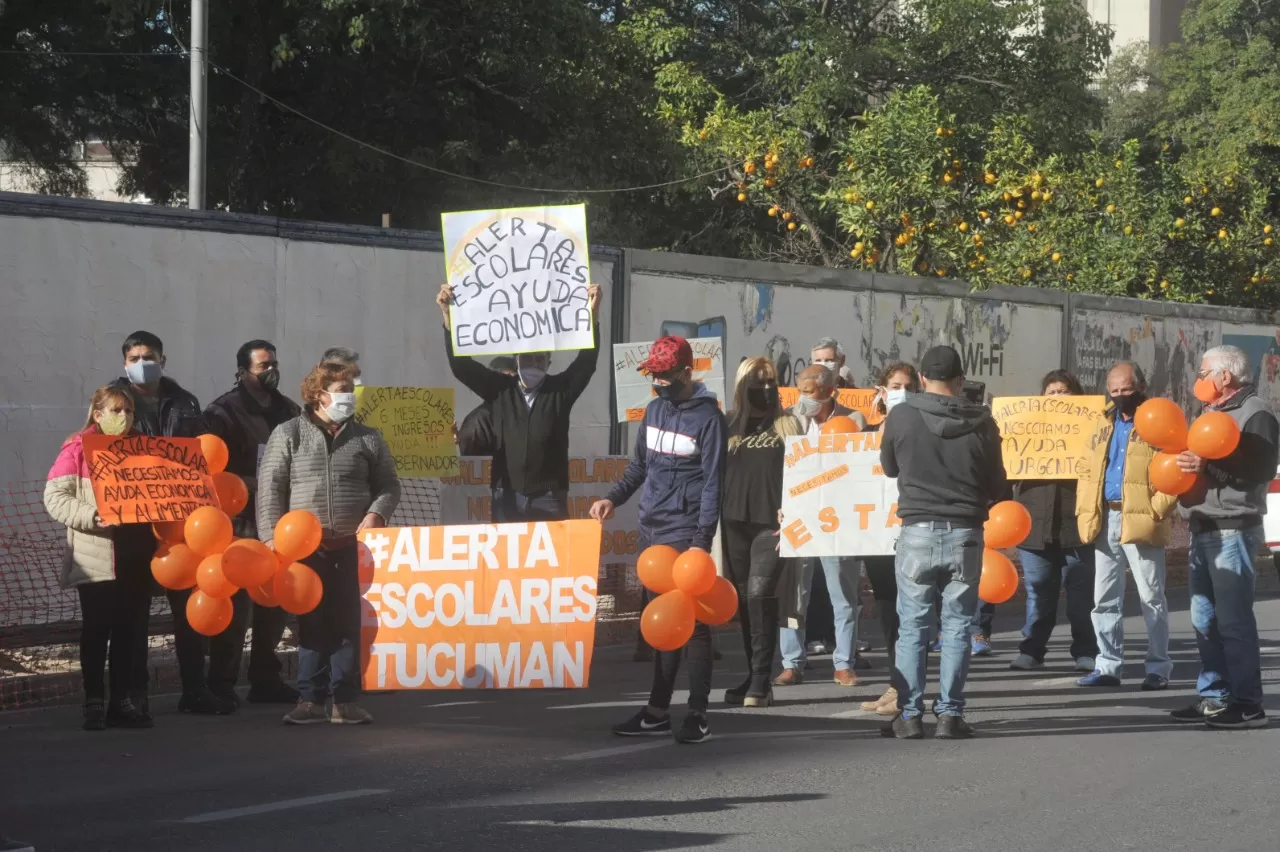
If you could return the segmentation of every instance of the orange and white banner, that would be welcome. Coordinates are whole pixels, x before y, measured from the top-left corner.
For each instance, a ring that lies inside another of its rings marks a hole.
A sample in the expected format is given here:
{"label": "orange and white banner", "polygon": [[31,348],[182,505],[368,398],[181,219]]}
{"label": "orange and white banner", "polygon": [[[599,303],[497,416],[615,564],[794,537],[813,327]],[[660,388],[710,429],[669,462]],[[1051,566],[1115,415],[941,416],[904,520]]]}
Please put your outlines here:
{"label": "orange and white banner", "polygon": [[793,557],[892,555],[901,526],[897,513],[898,493],[897,481],[884,475],[880,462],[881,432],[865,432],[826,435],[819,437],[792,437],[788,439],[783,478],[782,510],[783,514],[780,542],[780,556]]}
{"label": "orange and white banner", "polygon": [[370,690],[508,688],[586,688],[593,651],[601,525],[588,519],[571,521],[367,530],[361,533],[361,581],[363,597],[362,641],[365,651],[364,687]]}

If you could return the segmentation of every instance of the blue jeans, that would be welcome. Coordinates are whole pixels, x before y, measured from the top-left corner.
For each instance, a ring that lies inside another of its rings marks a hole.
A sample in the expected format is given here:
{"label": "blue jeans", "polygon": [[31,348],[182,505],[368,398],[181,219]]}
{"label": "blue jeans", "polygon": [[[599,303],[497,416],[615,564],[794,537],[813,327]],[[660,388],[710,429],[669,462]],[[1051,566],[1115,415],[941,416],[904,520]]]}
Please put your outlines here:
{"label": "blue jeans", "polygon": [[941,651],[939,696],[933,707],[935,715],[962,716],[964,708],[964,688],[970,656],[970,630],[978,605],[978,585],[981,572],[984,535],[981,528],[963,528],[945,523],[904,525],[897,543],[895,563],[898,592],[897,607],[900,623],[893,683],[899,694],[899,706],[903,716],[909,718],[923,716],[926,675],[926,651],[933,625],[935,599],[940,595],[942,602]]}
{"label": "blue jeans", "polygon": [[1097,658],[1098,646],[1091,617],[1094,602],[1095,560],[1093,547],[1060,548],[1055,546],[1037,550],[1019,548],[1018,553],[1027,589],[1026,620],[1022,631],[1025,638],[1018,650],[1042,663],[1047,650],[1047,644],[1057,621],[1059,595],[1066,586],[1066,611],[1072,634],[1070,654],[1073,659],[1084,657]]}
{"label": "blue jeans", "polygon": [[301,700],[324,704],[331,692],[334,703],[348,703],[356,700],[360,692],[361,674],[360,657],[361,595],[359,583],[357,546],[353,545],[330,551],[319,551],[301,561],[317,572],[323,585],[323,596],[315,610],[299,616],[298,688]]}
{"label": "blue jeans", "polygon": [[1096,671],[1120,678],[1124,646],[1123,605],[1125,590],[1126,565],[1134,577],[1148,634],[1148,648],[1146,656],[1146,673],[1170,678],[1173,665],[1169,657],[1169,618],[1165,590],[1166,570],[1164,546],[1119,542],[1122,521],[1120,510],[1109,510],[1104,525],[1093,545],[1095,552],[1095,582],[1092,620],[1099,648],[1096,658]]}
{"label": "blue jeans", "polygon": [[[812,580],[813,562],[819,561],[824,572],[833,610],[836,638],[833,665],[836,670],[852,670],[858,625],[858,591],[861,577],[862,560],[851,557],[828,556],[803,560],[803,584],[802,609],[807,610]],[[806,660],[805,633],[803,629],[781,628],[779,641],[783,669],[803,669]]]}
{"label": "blue jeans", "polygon": [[1253,706],[1261,705],[1263,696],[1261,679],[1259,638],[1254,612],[1255,560],[1264,542],[1263,527],[1259,525],[1248,529],[1198,532],[1192,535],[1190,553],[1191,614],[1202,664],[1197,686],[1200,696],[1221,702]]}

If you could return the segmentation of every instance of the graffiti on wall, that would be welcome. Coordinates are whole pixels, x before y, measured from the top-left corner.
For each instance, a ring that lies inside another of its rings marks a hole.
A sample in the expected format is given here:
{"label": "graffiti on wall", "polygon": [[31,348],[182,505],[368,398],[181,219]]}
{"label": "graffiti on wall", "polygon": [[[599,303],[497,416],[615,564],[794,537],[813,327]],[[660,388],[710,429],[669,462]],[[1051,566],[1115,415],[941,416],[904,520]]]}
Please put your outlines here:
{"label": "graffiti on wall", "polygon": [[1271,402],[1274,408],[1280,400],[1280,328],[1257,326],[1229,326],[1224,323],[1221,343],[1239,347],[1247,353],[1254,375],[1259,395]]}
{"label": "graffiti on wall", "polygon": [[1220,323],[1212,321],[1142,316],[1103,311],[1079,310],[1072,314],[1069,350],[1071,367],[1088,393],[1105,393],[1107,372],[1119,360],[1131,360],[1138,364],[1147,376],[1149,395],[1170,397],[1188,412],[1198,411],[1200,406],[1191,393],[1201,353],[1218,342]]}

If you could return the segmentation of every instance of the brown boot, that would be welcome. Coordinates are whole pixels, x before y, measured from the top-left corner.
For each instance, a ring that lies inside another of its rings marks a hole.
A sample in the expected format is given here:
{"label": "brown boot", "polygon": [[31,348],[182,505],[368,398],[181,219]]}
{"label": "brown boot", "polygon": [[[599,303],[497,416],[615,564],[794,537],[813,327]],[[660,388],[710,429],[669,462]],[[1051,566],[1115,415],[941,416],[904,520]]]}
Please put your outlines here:
{"label": "brown boot", "polygon": [[803,674],[799,669],[789,668],[783,670],[773,681],[773,685],[778,686],[783,686],[798,685],[803,683]]}
{"label": "brown boot", "polygon": [[855,687],[860,683],[857,677],[851,670],[845,669],[838,669],[834,671],[833,682],[837,685],[843,687]]}

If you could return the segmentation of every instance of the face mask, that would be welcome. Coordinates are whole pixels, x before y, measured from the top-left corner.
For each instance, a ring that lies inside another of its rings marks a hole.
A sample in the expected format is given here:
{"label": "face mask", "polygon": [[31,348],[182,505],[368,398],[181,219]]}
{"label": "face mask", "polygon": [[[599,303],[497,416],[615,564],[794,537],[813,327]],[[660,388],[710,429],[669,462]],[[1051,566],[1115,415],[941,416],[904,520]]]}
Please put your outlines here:
{"label": "face mask", "polygon": [[772,410],[779,400],[779,393],[777,388],[773,386],[747,388],[747,400],[750,405],[757,410],[766,411]]}
{"label": "face mask", "polygon": [[275,391],[278,387],[280,379],[279,370],[271,369],[257,376],[257,380],[260,386],[265,390],[269,392]]}
{"label": "face mask", "polygon": [[900,388],[896,389],[890,389],[887,391],[884,399],[886,410],[890,410],[897,405],[905,400],[907,392],[906,388]]}
{"label": "face mask", "polygon": [[129,423],[129,415],[122,412],[102,412],[98,421],[98,426],[101,432],[106,435],[115,436],[123,435],[128,431]]}
{"label": "face mask", "polygon": [[522,388],[527,391],[532,391],[537,389],[543,382],[546,376],[546,371],[535,367],[521,367],[518,371],[519,381]]}
{"label": "face mask", "polygon": [[1194,384],[1193,389],[1193,395],[1201,402],[1207,404],[1211,404],[1218,399],[1219,393],[1217,388],[1209,378],[1199,378]]}
{"label": "face mask", "polygon": [[679,380],[672,380],[669,384],[663,385],[655,383],[653,385],[654,391],[659,398],[666,400],[671,400],[677,398],[682,394],[685,387],[685,383]]}
{"label": "face mask", "polygon": [[818,366],[822,366],[835,373],[838,367],[838,362],[831,360],[816,360],[811,363]]}
{"label": "face mask", "polygon": [[797,400],[795,407],[795,412],[802,416],[812,418],[821,412],[829,400],[821,400],[804,395],[800,395]]}
{"label": "face mask", "polygon": [[331,403],[323,410],[327,417],[334,423],[343,423],[354,415],[356,407],[356,398],[354,393],[330,393]]}
{"label": "face mask", "polygon": [[134,386],[148,386],[156,384],[162,376],[163,368],[158,362],[141,360],[126,365],[125,370],[126,376]]}
{"label": "face mask", "polygon": [[1136,392],[1126,396],[1111,395],[1111,400],[1121,414],[1130,418],[1137,409],[1146,398],[1144,394]]}

